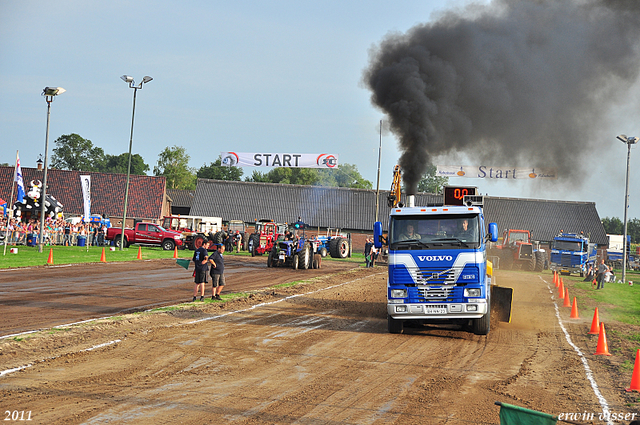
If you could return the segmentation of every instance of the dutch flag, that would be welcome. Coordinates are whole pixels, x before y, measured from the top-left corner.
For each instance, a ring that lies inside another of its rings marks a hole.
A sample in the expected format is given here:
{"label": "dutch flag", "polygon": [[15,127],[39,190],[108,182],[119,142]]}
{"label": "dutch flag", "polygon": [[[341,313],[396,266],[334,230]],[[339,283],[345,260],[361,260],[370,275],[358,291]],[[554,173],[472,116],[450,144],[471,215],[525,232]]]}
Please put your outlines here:
{"label": "dutch flag", "polygon": [[16,166],[16,174],[15,181],[17,184],[17,198],[16,200],[22,203],[24,202],[25,193],[25,189],[23,177],[22,175],[19,157],[17,157]]}

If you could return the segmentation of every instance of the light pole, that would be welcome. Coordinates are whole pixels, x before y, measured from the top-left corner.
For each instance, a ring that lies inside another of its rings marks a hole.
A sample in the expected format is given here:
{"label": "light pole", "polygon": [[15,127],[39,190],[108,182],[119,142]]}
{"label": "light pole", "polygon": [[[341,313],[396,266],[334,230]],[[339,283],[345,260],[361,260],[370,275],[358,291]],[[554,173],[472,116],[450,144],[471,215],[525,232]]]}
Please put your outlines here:
{"label": "light pole", "polygon": [[378,157],[377,178],[376,199],[375,221],[376,222],[378,221],[379,201],[379,190],[380,176],[381,154],[381,138],[382,124],[382,120],[380,120],[380,135],[379,148]]}
{"label": "light pole", "polygon": [[627,248],[627,221],[628,203],[629,175],[630,153],[631,145],[638,143],[639,139],[638,137],[627,137],[625,134],[617,136],[619,140],[626,144],[628,149],[627,160],[626,174],[625,197],[624,220],[623,250],[622,277],[622,282],[625,283],[626,281],[626,270]]}
{"label": "light pole", "polygon": [[127,211],[128,197],[132,151],[132,143],[134,123],[135,109],[137,89],[142,89],[143,84],[150,82],[154,78],[147,76],[143,77],[143,80],[136,87],[133,77],[124,74],[121,79],[130,85],[128,86],[134,89],[133,100],[133,107],[131,125],[129,149],[128,165],[124,204],[122,225],[122,229],[120,237],[120,251],[122,251],[124,247],[125,235],[125,224]]}
{"label": "light pole", "polygon": [[45,87],[41,95],[44,96],[47,103],[47,116],[46,131],[45,146],[44,169],[42,188],[40,200],[40,225],[38,243],[38,250],[41,254],[43,251],[43,234],[45,222],[45,208],[47,188],[48,155],[49,132],[50,122],[50,114],[51,102],[53,101],[54,97],[65,92],[66,90],[60,87]]}

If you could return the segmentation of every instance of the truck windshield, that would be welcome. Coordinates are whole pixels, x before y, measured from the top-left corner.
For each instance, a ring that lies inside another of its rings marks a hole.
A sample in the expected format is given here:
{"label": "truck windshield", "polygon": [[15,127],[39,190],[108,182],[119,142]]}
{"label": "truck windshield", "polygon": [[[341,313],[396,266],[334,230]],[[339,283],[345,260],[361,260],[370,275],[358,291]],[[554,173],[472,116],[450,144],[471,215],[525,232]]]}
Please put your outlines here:
{"label": "truck windshield", "polygon": [[444,248],[477,247],[480,243],[479,220],[477,214],[463,215],[434,215],[430,216],[420,215],[413,216],[405,215],[391,217],[389,233],[389,244],[391,249],[415,249]]}
{"label": "truck windshield", "polygon": [[580,242],[574,241],[569,241],[555,240],[553,244],[553,249],[567,251],[582,251],[582,245]]}

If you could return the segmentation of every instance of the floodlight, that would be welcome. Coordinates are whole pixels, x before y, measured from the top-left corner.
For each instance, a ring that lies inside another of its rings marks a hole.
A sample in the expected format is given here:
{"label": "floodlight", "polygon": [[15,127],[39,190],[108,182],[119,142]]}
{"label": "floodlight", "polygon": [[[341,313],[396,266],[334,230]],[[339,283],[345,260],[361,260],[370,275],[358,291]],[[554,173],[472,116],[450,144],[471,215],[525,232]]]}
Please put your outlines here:
{"label": "floodlight", "polygon": [[621,134],[621,135],[616,136],[616,138],[624,143],[627,143],[628,138],[627,137],[625,134]]}
{"label": "floodlight", "polygon": [[120,77],[122,80],[128,83],[133,83],[134,81],[133,77],[132,77],[128,75],[124,75]]}
{"label": "floodlight", "polygon": [[143,83],[147,83],[153,80],[153,78],[149,76],[145,76],[142,81]]}
{"label": "floodlight", "polygon": [[42,94],[45,96],[55,96],[64,93],[66,90],[60,87],[45,87]]}

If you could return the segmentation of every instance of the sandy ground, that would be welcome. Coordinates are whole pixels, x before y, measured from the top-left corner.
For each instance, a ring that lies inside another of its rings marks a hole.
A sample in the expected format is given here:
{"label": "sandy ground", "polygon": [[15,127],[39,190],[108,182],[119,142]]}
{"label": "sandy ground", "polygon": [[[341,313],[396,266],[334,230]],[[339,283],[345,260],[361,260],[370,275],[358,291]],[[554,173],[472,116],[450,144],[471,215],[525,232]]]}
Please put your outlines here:
{"label": "sandy ground", "polygon": [[[157,307],[170,305],[191,300],[193,295],[193,262],[189,266],[188,271],[177,265],[174,259],[131,262],[94,263],[81,265],[47,266],[22,269],[0,270],[0,303],[2,314],[0,326],[0,337],[27,331],[112,315],[146,310]],[[271,269],[266,266],[266,256],[247,257],[227,254],[225,271],[226,283],[223,294],[259,289],[304,278],[321,276],[357,267],[357,264],[337,261],[322,261],[320,269],[298,270],[281,268]],[[206,287],[205,295],[211,296],[211,285]]]}
{"label": "sandy ground", "polygon": [[499,424],[497,400],[549,413],[594,413],[594,418],[583,423],[607,423],[597,419],[604,407],[615,413],[639,413],[628,406],[622,387],[629,386],[611,371],[615,357],[593,356],[598,338],[587,335],[592,319],[586,311],[579,320],[569,320],[570,310],[557,301],[550,274],[498,271],[498,282],[514,288],[514,309],[512,323],[493,323],[489,336],[477,336],[457,329],[433,326],[405,329],[405,334],[388,334],[385,308],[386,278],[384,268],[366,269],[360,268],[319,276],[294,286],[256,290],[245,298],[221,303],[192,303],[178,309],[132,314],[0,340],[0,396],[3,412],[30,412],[32,423],[86,424],[115,423],[155,424],[159,423],[220,424]]}

